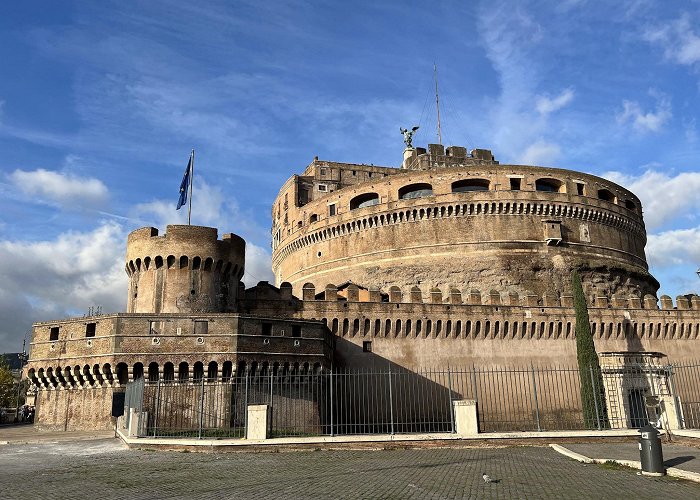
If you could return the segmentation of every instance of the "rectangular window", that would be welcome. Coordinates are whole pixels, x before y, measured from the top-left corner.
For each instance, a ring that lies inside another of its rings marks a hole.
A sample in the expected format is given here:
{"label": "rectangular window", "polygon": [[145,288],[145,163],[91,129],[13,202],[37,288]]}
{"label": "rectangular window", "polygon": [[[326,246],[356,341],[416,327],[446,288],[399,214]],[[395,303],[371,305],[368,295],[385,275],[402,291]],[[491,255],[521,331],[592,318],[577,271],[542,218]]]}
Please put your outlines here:
{"label": "rectangular window", "polygon": [[262,323],[262,335],[267,336],[271,336],[272,334],[272,324],[270,323]]}
{"label": "rectangular window", "polygon": [[59,327],[51,327],[50,330],[50,335],[49,339],[50,341],[54,341],[58,340],[59,336]]}
{"label": "rectangular window", "polygon": [[299,325],[292,325],[292,337],[301,337],[301,326]]}
{"label": "rectangular window", "polygon": [[370,341],[363,341],[363,352],[371,353],[372,351],[372,342]]}
{"label": "rectangular window", "polygon": [[195,320],[194,323],[194,334],[196,335],[200,335],[207,334],[208,332],[208,321],[206,320]]}
{"label": "rectangular window", "polygon": [[85,337],[94,337],[96,333],[96,323],[88,323],[87,325],[86,323]]}
{"label": "rectangular window", "polygon": [[331,204],[330,206],[329,204],[329,215],[331,216],[335,216],[336,214],[336,206],[335,204]]}
{"label": "rectangular window", "polygon": [[327,191],[327,186],[323,184],[319,184],[318,186],[318,190],[321,191]]}
{"label": "rectangular window", "polygon": [[320,174],[321,176],[325,176],[327,171],[326,170],[325,168],[321,168],[320,170]]}
{"label": "rectangular window", "polygon": [[354,169],[352,172],[352,176],[356,176],[356,172]]}
{"label": "rectangular window", "polygon": [[510,189],[513,190],[520,190],[521,188],[521,179],[519,178],[510,178]]}
{"label": "rectangular window", "polygon": [[584,184],[582,183],[578,183],[577,181],[576,186],[577,190],[577,194],[580,196],[583,196],[585,192],[584,189]]}

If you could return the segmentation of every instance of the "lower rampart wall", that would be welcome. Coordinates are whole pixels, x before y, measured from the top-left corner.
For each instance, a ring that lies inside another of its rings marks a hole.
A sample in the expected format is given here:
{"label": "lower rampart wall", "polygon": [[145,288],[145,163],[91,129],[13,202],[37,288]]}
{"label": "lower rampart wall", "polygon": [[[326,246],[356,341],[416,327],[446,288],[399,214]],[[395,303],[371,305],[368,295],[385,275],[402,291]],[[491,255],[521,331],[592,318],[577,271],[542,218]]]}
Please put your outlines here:
{"label": "lower rampart wall", "polygon": [[106,430],[114,428],[115,421],[111,416],[112,400],[115,389],[110,387],[81,388],[58,390],[39,390],[36,394],[36,417],[35,426],[40,430],[63,431],[86,430]]}

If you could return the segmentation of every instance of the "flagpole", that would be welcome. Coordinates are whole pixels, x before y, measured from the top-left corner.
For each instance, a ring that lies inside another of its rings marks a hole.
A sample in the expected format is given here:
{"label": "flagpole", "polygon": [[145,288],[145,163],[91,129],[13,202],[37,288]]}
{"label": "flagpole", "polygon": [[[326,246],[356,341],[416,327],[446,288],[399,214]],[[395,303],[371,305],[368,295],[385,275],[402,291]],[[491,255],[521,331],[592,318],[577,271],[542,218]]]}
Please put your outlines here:
{"label": "flagpole", "polygon": [[190,193],[189,199],[188,216],[188,225],[191,225],[191,219],[192,199],[193,193],[192,189],[193,185],[194,169],[194,149],[192,149],[191,156],[191,162],[190,183],[189,187]]}

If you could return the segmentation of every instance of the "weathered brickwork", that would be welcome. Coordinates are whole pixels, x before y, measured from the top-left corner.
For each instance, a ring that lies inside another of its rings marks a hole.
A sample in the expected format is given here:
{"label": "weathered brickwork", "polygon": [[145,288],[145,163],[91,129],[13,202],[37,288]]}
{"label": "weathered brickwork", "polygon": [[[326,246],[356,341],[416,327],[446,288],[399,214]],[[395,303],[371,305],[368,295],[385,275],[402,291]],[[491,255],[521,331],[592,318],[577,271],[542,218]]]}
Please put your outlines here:
{"label": "weathered brickwork", "polygon": [[[568,293],[571,270],[579,269],[589,295],[622,293],[655,294],[659,284],[649,274],[644,252],[646,237],[639,199],[629,191],[609,181],[590,175],[563,169],[498,164],[493,161],[439,155],[422,154],[411,158],[417,162],[412,168],[393,169],[314,161],[301,176],[294,176],[280,191],[273,208],[273,266],[278,284],[287,281],[296,287],[308,282],[319,288],[328,283],[340,284],[350,279],[361,286],[381,288],[418,286],[425,298],[433,286],[445,289],[453,287],[465,293],[472,288],[512,290],[521,294]],[[325,180],[320,172],[337,181]],[[301,188],[311,181],[313,188]]]}
{"label": "weathered brickwork", "polygon": [[475,150],[467,157],[465,148],[434,146],[406,151],[402,169],[315,160],[300,176],[292,176],[283,186],[273,208],[273,266],[279,288],[263,282],[246,290],[241,281],[245,265],[245,241],[231,233],[218,238],[217,229],[194,226],[168,226],[164,235],[149,226],[129,234],[125,267],[129,278],[128,312],[34,324],[28,376],[38,393],[37,424],[54,428],[109,428],[112,394],[139,377],[193,384],[204,379],[225,381],[242,374],[306,373],[338,366],[349,368],[376,368],[392,364],[412,370],[430,367],[505,366],[575,364],[575,317],[570,285],[571,270],[578,269],[583,278],[598,353],[644,353],[673,361],[695,359],[700,353],[700,296],[657,297],[658,283],[649,273],[644,252],[646,237],[640,202],[634,194],[604,179],[570,170],[499,164],[488,150]]}

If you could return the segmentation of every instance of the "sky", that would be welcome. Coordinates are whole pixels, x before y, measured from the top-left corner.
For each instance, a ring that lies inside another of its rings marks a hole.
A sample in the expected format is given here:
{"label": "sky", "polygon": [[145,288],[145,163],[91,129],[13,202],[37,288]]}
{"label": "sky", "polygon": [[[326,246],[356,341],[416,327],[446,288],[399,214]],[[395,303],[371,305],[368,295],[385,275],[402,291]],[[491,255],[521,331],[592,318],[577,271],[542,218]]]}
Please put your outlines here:
{"label": "sky", "polygon": [[97,305],[105,312],[125,311],[127,288],[124,260],[126,235],[135,228],[186,222],[186,210],[175,211],[180,183],[191,148],[196,150],[192,223],[238,234],[248,240],[245,282],[273,281],[270,265],[270,210],[279,188],[289,176],[302,171],[317,156],[325,160],[399,167],[404,146],[398,128],[421,125],[413,144],[437,143],[432,65],[438,66],[443,144],[491,149],[501,163],[536,164],[584,171],[613,180],[632,190],[642,200],[649,237],[646,251],[651,271],[661,283],[660,294],[700,293],[700,161],[700,1],[601,0],[367,1],[71,1],[32,1],[0,4],[0,332],[0,351],[18,351],[33,322],[82,315]]}

